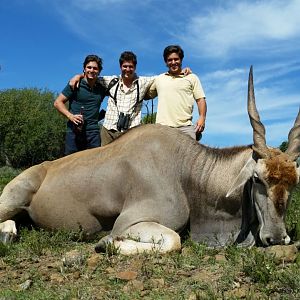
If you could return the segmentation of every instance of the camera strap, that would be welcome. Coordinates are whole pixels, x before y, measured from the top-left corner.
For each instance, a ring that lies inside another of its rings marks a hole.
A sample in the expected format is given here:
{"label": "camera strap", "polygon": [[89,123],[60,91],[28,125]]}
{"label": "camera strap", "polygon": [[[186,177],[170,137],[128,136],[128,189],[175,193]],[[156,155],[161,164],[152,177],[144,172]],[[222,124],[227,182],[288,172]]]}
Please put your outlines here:
{"label": "camera strap", "polygon": [[132,108],[133,108],[133,112],[134,111],[139,103],[143,101],[144,100],[140,101],[140,91],[139,86],[139,82],[137,79],[136,83],[137,87],[137,98],[136,102]]}
{"label": "camera strap", "polygon": [[69,111],[71,107],[73,102],[78,103],[78,92],[80,88],[82,78],[80,78],[78,84],[78,86],[74,85],[76,86],[72,89],[72,95],[69,101]]}
{"label": "camera strap", "polygon": [[116,108],[117,106],[117,94],[119,87],[120,83],[118,81],[118,83],[115,90],[114,97],[112,97],[114,101]]}
{"label": "camera strap", "polygon": [[[136,108],[143,100],[144,99],[140,100],[140,93],[139,82],[140,81],[136,80],[137,92],[137,99],[135,103],[132,107],[132,113],[130,114],[130,118],[131,117],[136,109]],[[115,105],[118,111],[117,102],[117,93],[119,88],[120,82],[119,83],[119,78],[114,78],[110,83],[108,87],[109,87],[113,80],[116,79],[117,79],[112,85],[110,88],[111,89],[118,81],[118,83],[115,90],[114,95],[115,96],[111,96],[110,92],[109,94],[110,96],[114,101]],[[119,112],[118,113],[119,115]]]}
{"label": "camera strap", "polygon": [[143,100],[144,99],[140,100],[140,91],[139,86],[139,82],[137,79],[136,83],[137,87],[137,99],[135,103],[132,107],[132,111],[130,115],[130,119],[134,113],[135,112],[137,107]]}
{"label": "camera strap", "polygon": [[[119,79],[120,78],[116,77],[112,79],[109,83],[106,90],[106,95],[109,96],[115,100],[117,92],[116,94],[116,92],[118,88],[119,84]],[[118,83],[118,86],[116,88],[114,98],[110,93],[110,91],[112,87],[116,84]]]}

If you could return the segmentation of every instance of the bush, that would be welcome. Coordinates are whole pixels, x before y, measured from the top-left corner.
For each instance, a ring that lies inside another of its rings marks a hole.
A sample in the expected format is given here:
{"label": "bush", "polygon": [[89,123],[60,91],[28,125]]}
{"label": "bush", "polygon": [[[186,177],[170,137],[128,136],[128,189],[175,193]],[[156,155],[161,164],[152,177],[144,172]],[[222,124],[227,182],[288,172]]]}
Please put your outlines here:
{"label": "bush", "polygon": [[0,167],[0,195],[5,185],[9,182],[15,177],[20,174],[22,170],[20,169],[14,169],[10,167],[6,166],[2,167]]}
{"label": "bush", "polygon": [[279,147],[279,149],[283,152],[285,152],[286,151],[288,146],[288,143],[289,142],[285,141],[284,142],[283,141]]}
{"label": "bush", "polygon": [[155,123],[156,119],[156,112],[152,114],[149,114],[145,115],[142,119],[142,124],[151,124]]}
{"label": "bush", "polygon": [[291,201],[287,211],[286,221],[286,225],[288,233],[292,240],[295,241],[300,239],[300,188],[300,184],[298,184],[296,188],[294,190],[291,196]]}
{"label": "bush", "polygon": [[15,168],[27,167],[42,162],[42,161],[55,159],[62,156],[64,143],[65,121],[53,106],[53,102],[56,97],[52,92],[35,89],[12,89],[0,92],[0,103],[1,107],[0,114],[0,164],[5,165],[9,165]]}

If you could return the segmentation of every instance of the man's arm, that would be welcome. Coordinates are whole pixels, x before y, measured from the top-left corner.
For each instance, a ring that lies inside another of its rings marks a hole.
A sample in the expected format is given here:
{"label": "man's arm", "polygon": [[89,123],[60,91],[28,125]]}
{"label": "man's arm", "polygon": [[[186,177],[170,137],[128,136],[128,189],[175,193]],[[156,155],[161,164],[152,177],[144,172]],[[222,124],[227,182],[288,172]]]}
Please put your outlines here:
{"label": "man's arm", "polygon": [[[70,79],[69,84],[72,90],[76,89],[74,88],[79,88],[79,84],[81,79],[84,78],[84,74],[76,74]],[[115,75],[111,76],[102,76],[98,77],[97,81],[101,84],[106,88],[108,87],[112,79],[117,78],[119,77]]]}
{"label": "man's arm", "polygon": [[71,85],[71,87],[73,91],[74,89],[79,87],[80,80],[83,78],[84,78],[84,74],[75,74],[77,75],[73,76],[69,82],[70,87]]}
{"label": "man's arm", "polygon": [[54,103],[54,107],[63,115],[66,117],[72,122],[77,125],[83,122],[83,120],[82,115],[79,114],[75,115],[70,112],[69,111],[66,107],[65,103],[69,100],[68,99],[65,95],[64,96],[61,92],[58,97],[56,99]]}
{"label": "man's arm", "polygon": [[155,78],[149,87],[143,99],[146,100],[152,99],[156,97],[157,97],[157,91],[156,89]]}
{"label": "man's arm", "polygon": [[199,119],[197,120],[196,127],[196,132],[203,132],[205,127],[205,122],[206,118],[207,108],[206,99],[204,98],[198,98],[200,99],[196,99],[196,101],[198,109],[199,115]]}

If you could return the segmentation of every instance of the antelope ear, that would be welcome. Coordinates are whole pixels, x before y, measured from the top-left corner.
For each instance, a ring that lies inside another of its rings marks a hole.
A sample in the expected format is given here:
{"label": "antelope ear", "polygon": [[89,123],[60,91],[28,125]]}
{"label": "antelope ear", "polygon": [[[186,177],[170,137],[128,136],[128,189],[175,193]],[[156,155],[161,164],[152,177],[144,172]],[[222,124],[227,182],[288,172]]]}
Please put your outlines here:
{"label": "antelope ear", "polygon": [[256,164],[256,162],[251,156],[239,173],[233,183],[226,195],[226,197],[229,197],[234,191],[238,189],[246,183],[249,178],[253,175],[254,168]]}

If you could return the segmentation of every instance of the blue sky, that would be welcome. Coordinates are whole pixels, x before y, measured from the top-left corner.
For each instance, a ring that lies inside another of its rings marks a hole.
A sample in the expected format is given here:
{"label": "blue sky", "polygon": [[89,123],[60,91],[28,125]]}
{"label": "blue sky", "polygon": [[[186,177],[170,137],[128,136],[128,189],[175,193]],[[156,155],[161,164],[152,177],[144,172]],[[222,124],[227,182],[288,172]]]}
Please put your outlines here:
{"label": "blue sky", "polygon": [[155,0],[1,0],[0,20],[2,29],[0,50],[0,90],[15,88],[35,87],[60,92],[71,77],[82,71],[82,62],[87,54],[97,54],[104,59],[104,69],[102,75],[119,74],[118,57],[123,50],[132,50],[138,55],[137,71],[139,75],[151,75],[163,73],[166,69],[162,56],[163,49],[170,44],[180,44],[185,51],[184,66],[188,66],[199,76],[206,94],[208,106],[206,129],[202,142],[209,145],[219,147],[252,143],[252,131],[247,114],[246,106],[248,73],[251,64],[254,68],[254,80],[257,106],[262,120],[266,127],[266,137],[268,145],[279,146],[287,137],[288,131],[292,127],[299,108],[300,100],[300,0],[225,1],[215,0],[175,0],[169,1]]}

